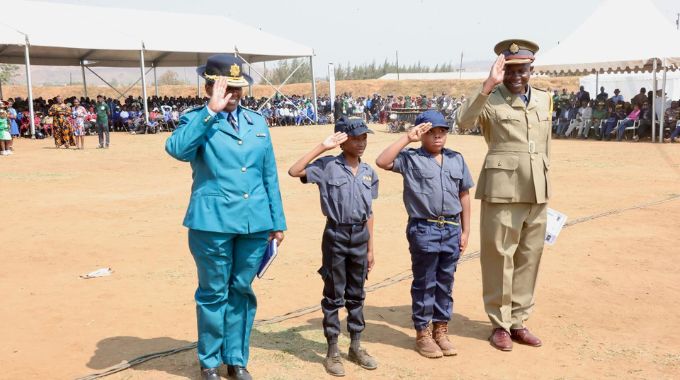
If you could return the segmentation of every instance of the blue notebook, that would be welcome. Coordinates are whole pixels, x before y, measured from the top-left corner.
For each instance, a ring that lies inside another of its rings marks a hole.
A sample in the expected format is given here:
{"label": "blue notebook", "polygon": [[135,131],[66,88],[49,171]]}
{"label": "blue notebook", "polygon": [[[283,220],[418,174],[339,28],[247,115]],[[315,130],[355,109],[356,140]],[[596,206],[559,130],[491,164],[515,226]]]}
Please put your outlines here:
{"label": "blue notebook", "polygon": [[257,278],[261,278],[265,273],[276,257],[278,253],[278,248],[276,239],[272,239],[268,244],[268,245],[257,273]]}

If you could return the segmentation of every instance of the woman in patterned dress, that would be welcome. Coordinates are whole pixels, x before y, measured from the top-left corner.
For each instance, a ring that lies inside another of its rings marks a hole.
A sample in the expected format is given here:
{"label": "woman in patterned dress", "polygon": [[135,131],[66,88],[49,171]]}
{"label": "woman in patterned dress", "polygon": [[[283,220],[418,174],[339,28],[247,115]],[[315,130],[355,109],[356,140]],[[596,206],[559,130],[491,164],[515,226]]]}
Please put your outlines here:
{"label": "woman in patterned dress", "polygon": [[85,118],[87,115],[87,111],[85,107],[81,106],[79,100],[75,99],[73,102],[72,115],[73,127],[73,131],[75,136],[76,144],[76,149],[84,149],[85,122]]}
{"label": "woman in patterned dress", "polygon": [[71,114],[71,110],[69,106],[64,103],[61,96],[56,96],[56,103],[51,106],[49,110],[49,115],[53,117],[53,134],[56,148],[63,146],[68,149],[71,146],[75,146],[75,142],[73,132],[73,128],[68,118]]}

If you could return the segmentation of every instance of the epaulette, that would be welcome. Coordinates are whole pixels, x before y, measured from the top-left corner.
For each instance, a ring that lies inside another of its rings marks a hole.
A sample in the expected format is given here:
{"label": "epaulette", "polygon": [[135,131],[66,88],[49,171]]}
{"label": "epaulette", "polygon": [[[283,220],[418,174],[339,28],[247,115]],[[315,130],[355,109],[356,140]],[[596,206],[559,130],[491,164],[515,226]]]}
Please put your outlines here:
{"label": "epaulette", "polygon": [[254,110],[246,107],[241,106],[242,109],[248,111],[249,111],[258,115],[263,116],[261,112],[259,111]]}
{"label": "epaulette", "polygon": [[248,124],[252,125],[254,124],[252,119],[249,114],[249,112],[254,114],[260,116],[261,118],[265,118],[264,117],[260,112],[241,106],[241,109],[248,112],[245,112],[242,114],[243,116],[246,120]]}
{"label": "epaulette", "polygon": [[185,115],[191,112],[197,111],[206,106],[204,105],[197,105],[199,106],[194,106],[186,109],[183,111],[182,111],[181,115]]}
{"label": "epaulette", "polygon": [[460,152],[453,150],[449,148],[443,148],[442,151],[443,154],[450,157],[454,157],[458,155],[462,155]]}

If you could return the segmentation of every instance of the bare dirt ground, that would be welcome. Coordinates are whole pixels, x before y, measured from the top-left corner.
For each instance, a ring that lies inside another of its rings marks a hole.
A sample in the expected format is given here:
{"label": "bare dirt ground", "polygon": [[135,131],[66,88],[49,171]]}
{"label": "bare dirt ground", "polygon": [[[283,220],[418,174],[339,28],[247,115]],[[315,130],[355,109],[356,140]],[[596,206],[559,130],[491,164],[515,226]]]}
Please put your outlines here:
{"label": "bare dirt ground", "polygon": [[[15,156],[0,157],[2,263],[0,267],[0,378],[72,379],[148,353],[189,345],[197,337],[193,293],[196,285],[194,264],[187,248],[186,230],[181,225],[190,190],[190,167],[167,156],[162,147],[169,134],[136,136],[115,133],[110,150],[95,150],[96,137],[88,137],[86,151],[55,150],[50,140],[17,140]],[[473,255],[478,248],[479,201],[474,201],[469,259],[459,266],[454,289],[455,314],[449,330],[460,351],[458,357],[428,360],[413,351],[415,332],[411,329],[409,279],[367,293],[365,347],[379,359],[379,369],[368,372],[348,362],[345,366],[349,379],[680,379],[680,342],[676,333],[680,324],[680,242],[677,223],[680,199],[675,199],[590,220],[566,228],[554,246],[546,248],[539,277],[536,309],[528,326],[545,341],[543,348],[516,347],[511,353],[496,352],[487,342],[490,326],[483,311],[479,262]],[[680,145],[559,140],[553,142],[552,172],[553,196],[550,205],[574,219],[666,199],[680,193]],[[294,160],[331,132],[331,126],[272,129],[289,229],[280,256],[264,278],[254,282],[259,301],[257,319],[268,319],[301,308],[319,304],[322,282],[316,271],[320,265],[320,243],[323,224],[317,189],[284,175]],[[327,379],[321,364],[325,351],[319,310],[309,314],[254,329],[249,370],[258,379]],[[376,265],[368,286],[408,271],[410,264],[404,232],[406,217],[401,198],[401,178],[380,170],[380,196],[376,203]],[[151,361],[108,378],[113,379],[195,379],[199,373],[194,350]],[[486,148],[481,137],[451,135],[447,145],[463,153],[476,180]],[[370,163],[396,135],[384,133],[384,126],[376,126],[364,158]],[[111,277],[83,280],[78,276],[104,266],[115,270]],[[343,352],[349,345],[345,335],[340,342]]]}

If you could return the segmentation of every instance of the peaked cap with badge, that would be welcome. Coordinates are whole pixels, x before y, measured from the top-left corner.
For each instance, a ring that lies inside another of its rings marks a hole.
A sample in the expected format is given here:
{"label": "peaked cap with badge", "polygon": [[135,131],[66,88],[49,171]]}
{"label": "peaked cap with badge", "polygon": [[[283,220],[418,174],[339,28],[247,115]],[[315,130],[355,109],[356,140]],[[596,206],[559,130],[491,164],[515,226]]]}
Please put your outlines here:
{"label": "peaked cap with badge", "polygon": [[498,55],[503,54],[506,60],[505,65],[514,64],[519,64],[532,63],[535,59],[534,54],[539,51],[539,46],[535,43],[527,40],[517,39],[510,39],[499,42],[494,48],[494,52]]}
{"label": "peaked cap with badge", "polygon": [[231,54],[218,54],[209,57],[205,65],[199,66],[195,71],[209,83],[213,83],[220,78],[226,78],[228,86],[233,87],[246,87],[253,84],[252,78],[243,72],[243,65],[244,61],[242,59]]}

